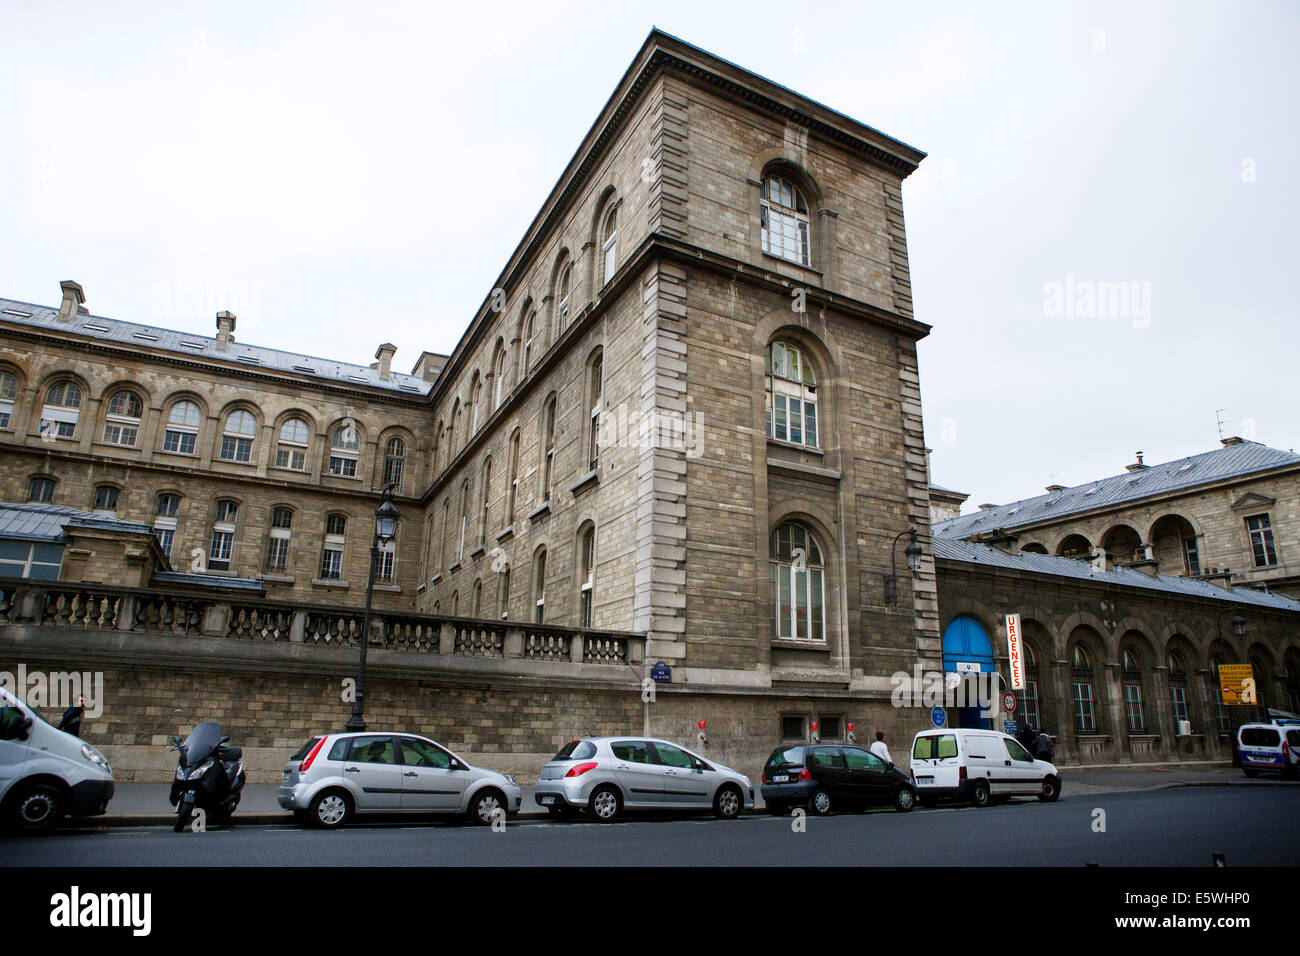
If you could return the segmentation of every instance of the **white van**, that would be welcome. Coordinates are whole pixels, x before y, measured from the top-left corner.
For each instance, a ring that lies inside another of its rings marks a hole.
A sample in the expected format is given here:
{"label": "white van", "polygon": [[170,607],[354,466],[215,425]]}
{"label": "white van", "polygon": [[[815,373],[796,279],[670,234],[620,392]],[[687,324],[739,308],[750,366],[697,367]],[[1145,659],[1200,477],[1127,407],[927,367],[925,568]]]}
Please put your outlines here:
{"label": "white van", "polygon": [[946,798],[969,800],[975,806],[983,807],[996,799],[1019,795],[1033,795],[1045,802],[1057,800],[1061,789],[1060,776],[1054,764],[1034,758],[1015,738],[992,730],[953,728],[940,728],[917,732],[912,745],[910,768],[919,799],[923,804]]}
{"label": "white van", "polygon": [[0,827],[28,833],[49,831],[64,815],[90,816],[104,813],[114,792],[114,783],[110,765],[97,749],[72,735],[56,729],[7,689],[0,687]]}
{"label": "white van", "polygon": [[1253,777],[1264,771],[1279,772],[1288,776],[1296,775],[1300,770],[1300,722],[1279,721],[1272,723],[1243,724],[1238,730],[1237,743],[1241,766],[1246,776]]}

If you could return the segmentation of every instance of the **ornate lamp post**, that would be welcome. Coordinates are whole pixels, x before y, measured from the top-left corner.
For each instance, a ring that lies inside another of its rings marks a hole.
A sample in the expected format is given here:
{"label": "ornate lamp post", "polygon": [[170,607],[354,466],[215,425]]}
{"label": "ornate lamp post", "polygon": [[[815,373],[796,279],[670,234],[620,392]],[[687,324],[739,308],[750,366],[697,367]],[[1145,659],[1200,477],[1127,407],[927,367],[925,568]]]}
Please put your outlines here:
{"label": "ornate lamp post", "polygon": [[375,532],[370,551],[370,559],[366,590],[358,675],[352,713],[345,728],[348,732],[362,732],[367,728],[364,719],[365,672],[369,635],[374,578],[381,546],[393,540],[400,516],[392,501],[393,483],[388,483],[383,489],[380,505],[375,513]]}
{"label": "ornate lamp post", "polygon": [[895,538],[891,548],[891,573],[884,578],[885,590],[884,600],[885,604],[891,606],[897,603],[899,597],[896,564],[897,543],[905,536],[909,536],[909,542],[905,549],[905,553],[908,569],[914,572],[919,570],[921,566],[922,549],[918,542],[918,529],[914,526],[910,526],[904,531],[899,533]]}

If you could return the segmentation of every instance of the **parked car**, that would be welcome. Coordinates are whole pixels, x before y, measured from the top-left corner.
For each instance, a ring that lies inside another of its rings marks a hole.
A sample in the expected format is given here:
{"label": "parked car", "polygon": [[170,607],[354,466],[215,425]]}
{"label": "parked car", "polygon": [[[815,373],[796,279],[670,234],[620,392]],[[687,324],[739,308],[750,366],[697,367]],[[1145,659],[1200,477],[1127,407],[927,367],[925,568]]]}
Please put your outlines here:
{"label": "parked car", "polygon": [[523,793],[512,776],[473,766],[438,743],[415,734],[366,732],[329,734],[311,737],[286,764],[276,800],[282,808],[291,810],[300,823],[331,829],[341,827],[357,814],[444,814],[468,816],[471,821],[490,825],[501,810],[510,815],[519,811]]}
{"label": "parked car", "polygon": [[1016,795],[1036,795],[1041,801],[1050,802],[1058,799],[1061,789],[1060,773],[1052,763],[1034,758],[1015,738],[995,731],[959,728],[920,731],[914,738],[911,760],[911,772],[919,798],[923,803],[946,798],[968,800],[977,807],[987,806],[991,801]]}
{"label": "parked car", "polygon": [[569,742],[542,768],[534,799],[554,817],[563,819],[584,811],[599,822],[613,822],[627,809],[668,810],[711,810],[718,818],[733,819],[754,806],[755,794],[750,778],[732,769],[707,759],[677,744],[658,738],[625,737],[578,738]]}
{"label": "parked car", "polygon": [[1237,738],[1241,766],[1246,776],[1254,777],[1263,772],[1277,772],[1287,776],[1293,776],[1300,772],[1300,723],[1287,722],[1244,724],[1239,728]]}
{"label": "parked car", "polygon": [[41,833],[50,830],[66,815],[77,817],[104,814],[115,789],[111,768],[105,757],[96,748],[73,735],[56,729],[7,689],[0,688],[0,825],[27,833]]}
{"label": "parked car", "polygon": [[769,757],[763,771],[762,793],[769,812],[778,815],[788,813],[793,807],[803,806],[816,815],[825,815],[842,808],[860,811],[873,806],[892,806],[900,812],[909,812],[916,803],[916,793],[912,780],[906,773],[862,747],[826,744],[808,745],[794,744],[777,747]]}

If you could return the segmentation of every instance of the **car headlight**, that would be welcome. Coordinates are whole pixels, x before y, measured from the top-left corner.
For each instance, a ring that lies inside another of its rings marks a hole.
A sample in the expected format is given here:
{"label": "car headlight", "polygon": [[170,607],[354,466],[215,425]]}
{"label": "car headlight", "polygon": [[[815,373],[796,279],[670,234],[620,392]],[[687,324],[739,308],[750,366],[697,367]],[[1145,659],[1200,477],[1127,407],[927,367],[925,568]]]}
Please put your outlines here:
{"label": "car headlight", "polygon": [[506,774],[501,774],[505,779],[511,786],[518,787],[518,785],[515,779],[512,775]]}
{"label": "car headlight", "polygon": [[193,771],[190,771],[187,778],[189,780],[195,780],[201,778],[214,764],[214,759],[209,759]]}
{"label": "car headlight", "polygon": [[83,743],[81,747],[82,756],[86,759],[102,767],[111,773],[111,768],[105,757],[95,748],[89,745]]}

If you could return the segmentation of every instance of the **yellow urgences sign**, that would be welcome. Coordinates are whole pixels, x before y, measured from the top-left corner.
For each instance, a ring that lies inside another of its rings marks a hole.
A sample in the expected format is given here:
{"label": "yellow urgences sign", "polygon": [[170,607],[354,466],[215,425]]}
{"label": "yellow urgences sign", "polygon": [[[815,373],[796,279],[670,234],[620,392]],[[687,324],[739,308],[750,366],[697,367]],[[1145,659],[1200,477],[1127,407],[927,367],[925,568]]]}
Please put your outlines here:
{"label": "yellow urgences sign", "polygon": [[1257,702],[1255,682],[1252,665],[1248,664],[1236,664],[1232,665],[1219,665],[1218,670],[1220,690],[1224,705],[1252,705]]}

